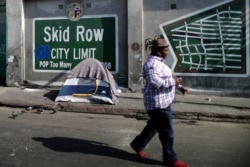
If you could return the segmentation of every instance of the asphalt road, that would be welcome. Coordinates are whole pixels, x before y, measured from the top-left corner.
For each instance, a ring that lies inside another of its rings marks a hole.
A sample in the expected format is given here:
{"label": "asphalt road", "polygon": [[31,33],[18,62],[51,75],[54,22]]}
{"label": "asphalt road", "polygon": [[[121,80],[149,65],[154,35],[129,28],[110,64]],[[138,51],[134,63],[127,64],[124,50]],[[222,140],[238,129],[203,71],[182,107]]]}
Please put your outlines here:
{"label": "asphalt road", "polygon": [[[130,118],[126,118],[122,116],[89,114],[64,112],[60,112],[53,114],[49,111],[45,111],[39,114],[34,110],[21,114],[21,109],[0,107],[0,167],[79,167],[147,167],[152,166],[157,167],[162,166],[161,162],[162,156],[161,147],[157,136],[152,140],[145,150],[147,153],[147,158],[143,159],[136,157],[134,153],[129,146],[130,141],[139,133],[146,123],[146,120],[137,120]],[[222,123],[199,121],[174,120],[175,134],[175,149],[180,159],[189,163],[193,167],[250,167],[250,124],[230,123]],[[13,119],[12,112],[16,112],[19,115]]]}

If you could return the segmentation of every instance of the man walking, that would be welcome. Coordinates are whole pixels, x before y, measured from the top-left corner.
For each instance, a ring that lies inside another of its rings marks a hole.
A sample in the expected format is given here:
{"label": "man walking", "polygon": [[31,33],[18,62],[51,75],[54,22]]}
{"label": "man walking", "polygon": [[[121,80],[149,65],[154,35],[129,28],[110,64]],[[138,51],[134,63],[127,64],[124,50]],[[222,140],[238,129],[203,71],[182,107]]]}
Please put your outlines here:
{"label": "man walking", "polygon": [[148,143],[154,136],[158,131],[160,141],[161,141],[163,152],[163,161],[167,166],[176,167],[188,167],[189,165],[177,159],[177,156],[173,149],[174,137],[174,133],[172,121],[172,117],[171,104],[174,100],[175,96],[175,89],[179,89],[183,94],[187,94],[187,89],[181,85],[181,78],[173,77],[170,69],[164,62],[168,54],[168,45],[165,39],[161,38],[153,41],[151,48],[151,54],[148,58],[143,67],[143,76],[146,81],[144,89],[144,105],[147,112],[150,118],[145,127],[139,135],[131,142],[131,146],[138,156],[143,157],[147,155],[142,151]]}

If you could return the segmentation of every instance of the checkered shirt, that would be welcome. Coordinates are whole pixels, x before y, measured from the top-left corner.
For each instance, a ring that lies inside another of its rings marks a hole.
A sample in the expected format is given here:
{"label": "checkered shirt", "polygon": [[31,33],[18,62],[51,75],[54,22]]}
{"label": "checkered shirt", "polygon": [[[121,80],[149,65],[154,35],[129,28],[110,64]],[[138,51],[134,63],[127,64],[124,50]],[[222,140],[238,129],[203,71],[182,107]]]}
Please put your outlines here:
{"label": "checkered shirt", "polygon": [[146,81],[146,83],[143,91],[144,95],[144,104],[145,108],[147,111],[161,108],[165,108],[169,106],[174,100],[175,96],[175,86],[176,84],[171,71],[169,67],[164,63],[165,60],[159,57],[150,55],[147,60],[143,66],[143,76]]}

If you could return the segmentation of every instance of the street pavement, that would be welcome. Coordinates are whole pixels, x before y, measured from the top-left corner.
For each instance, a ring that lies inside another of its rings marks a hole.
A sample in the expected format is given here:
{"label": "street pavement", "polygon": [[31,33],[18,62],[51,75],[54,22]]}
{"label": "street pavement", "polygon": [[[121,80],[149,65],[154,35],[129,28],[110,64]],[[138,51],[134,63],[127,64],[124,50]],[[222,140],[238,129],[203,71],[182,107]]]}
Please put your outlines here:
{"label": "street pavement", "polygon": [[[69,102],[56,102],[54,101],[60,89],[61,88],[45,88],[39,89],[35,88],[15,87],[10,87],[0,86],[0,106],[16,107],[20,107],[31,110],[35,112],[38,110],[52,110],[55,112],[63,111],[72,112],[80,112],[102,114],[108,114],[123,115],[127,117],[135,117],[139,119],[145,119],[147,116],[143,104],[143,94],[140,92],[131,92],[127,90],[119,95],[117,105],[101,104],[75,103]],[[177,93],[175,103],[172,105],[173,115],[175,119],[200,120],[246,123],[250,123],[250,98],[236,97],[231,97],[218,95],[204,91],[198,93],[191,90],[189,94],[184,96]]]}
{"label": "street pavement", "polygon": [[[19,114],[15,119],[11,118],[12,111],[18,113],[23,108],[0,107],[0,167],[98,167],[162,167],[162,150],[158,135],[154,137],[144,150],[146,153],[146,158],[138,158],[129,145],[136,135],[138,135],[146,124],[146,120],[137,120],[134,118],[127,118],[121,115],[97,114],[65,112],[50,113],[53,111],[47,110],[39,114],[30,112]],[[174,119],[175,140],[174,147],[179,159],[185,161],[192,167],[249,167],[250,161],[249,157],[250,153],[250,124],[221,122],[201,121]]]}

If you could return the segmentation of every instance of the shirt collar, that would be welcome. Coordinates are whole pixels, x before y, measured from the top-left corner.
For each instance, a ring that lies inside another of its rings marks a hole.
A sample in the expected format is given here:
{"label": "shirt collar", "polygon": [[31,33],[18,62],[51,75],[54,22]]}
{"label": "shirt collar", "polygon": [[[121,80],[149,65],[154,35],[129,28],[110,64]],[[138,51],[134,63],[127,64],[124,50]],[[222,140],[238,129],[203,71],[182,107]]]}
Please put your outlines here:
{"label": "shirt collar", "polygon": [[158,60],[164,62],[162,61],[166,60],[161,57],[156,56],[152,55],[150,55],[150,58]]}

